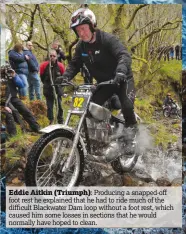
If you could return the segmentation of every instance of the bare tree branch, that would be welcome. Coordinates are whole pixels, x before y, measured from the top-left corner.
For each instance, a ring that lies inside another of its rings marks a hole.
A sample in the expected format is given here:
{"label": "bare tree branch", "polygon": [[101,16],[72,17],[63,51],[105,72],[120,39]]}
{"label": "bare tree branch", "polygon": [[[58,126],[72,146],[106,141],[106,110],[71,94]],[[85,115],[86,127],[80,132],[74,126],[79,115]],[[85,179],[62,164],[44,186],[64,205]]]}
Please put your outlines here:
{"label": "bare tree branch", "polygon": [[148,4],[143,4],[145,5],[139,5],[135,10],[132,15],[131,19],[129,21],[128,26],[127,24],[126,29],[130,29],[129,28],[131,25],[138,11],[144,7],[148,6]]}
{"label": "bare tree branch", "polygon": [[68,9],[65,5],[62,5],[62,7],[66,9],[70,14],[74,13]]}
{"label": "bare tree branch", "polygon": [[29,32],[28,40],[26,41],[30,41],[32,38],[33,34],[33,30],[35,15],[39,5],[37,4],[36,4],[34,9],[35,10],[31,11],[31,19],[30,23]]}
{"label": "bare tree branch", "polygon": [[61,27],[60,27],[59,23],[58,25],[56,21],[55,20],[55,25],[45,12],[42,12],[43,15],[48,24],[50,25],[53,31],[54,32],[59,35],[61,35],[59,36],[63,39],[65,47],[67,48],[69,43],[69,42],[65,36],[66,35],[65,30]]}
{"label": "bare tree branch", "polygon": [[45,47],[36,41],[33,41],[33,44],[35,44],[40,48],[46,51],[47,51],[47,47]]}
{"label": "bare tree branch", "polygon": [[137,32],[142,30],[146,27],[153,23],[154,21],[153,20],[151,21],[141,28],[140,29],[136,29],[133,34],[132,34],[128,40],[129,43],[133,37]]}
{"label": "bare tree branch", "polygon": [[167,22],[163,25],[162,26],[161,28],[157,28],[155,29],[151,32],[142,38],[139,42],[132,46],[132,48],[134,48],[140,45],[141,44],[148,38],[154,34],[155,34],[163,30],[170,30],[173,28],[165,28],[166,26],[175,24],[176,23],[178,24],[182,22],[182,20],[177,20],[173,22]]}
{"label": "bare tree branch", "polygon": [[14,5],[13,5],[9,6],[9,7],[13,8],[16,13],[19,14],[23,14],[29,16],[30,17],[32,16],[27,13],[22,11],[17,11],[17,10]]}

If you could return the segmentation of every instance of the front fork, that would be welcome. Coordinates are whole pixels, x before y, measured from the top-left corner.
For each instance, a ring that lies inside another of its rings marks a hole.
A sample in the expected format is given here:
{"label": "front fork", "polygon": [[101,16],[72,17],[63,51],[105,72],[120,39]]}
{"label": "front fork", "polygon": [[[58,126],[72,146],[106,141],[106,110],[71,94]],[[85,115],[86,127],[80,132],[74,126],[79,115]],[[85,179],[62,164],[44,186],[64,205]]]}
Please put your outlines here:
{"label": "front fork", "polygon": [[[88,111],[84,111],[84,112],[81,117],[79,122],[78,127],[76,131],[76,133],[74,137],[72,148],[70,152],[69,157],[68,157],[66,162],[62,169],[62,172],[65,172],[70,166],[72,162],[74,153],[78,143],[81,132],[80,131],[82,127],[82,125],[85,120],[86,112]],[[66,124],[67,126],[70,119],[71,113],[69,113],[65,122],[65,126]]]}

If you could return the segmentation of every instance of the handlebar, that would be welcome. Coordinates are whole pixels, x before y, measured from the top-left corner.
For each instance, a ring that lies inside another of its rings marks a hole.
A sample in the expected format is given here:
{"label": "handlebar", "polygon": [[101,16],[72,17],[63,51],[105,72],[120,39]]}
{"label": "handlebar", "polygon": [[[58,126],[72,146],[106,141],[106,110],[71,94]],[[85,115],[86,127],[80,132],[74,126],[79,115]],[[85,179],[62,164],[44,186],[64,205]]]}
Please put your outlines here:
{"label": "handlebar", "polygon": [[99,87],[107,85],[113,85],[113,80],[108,80],[110,81],[105,81],[97,84],[97,87]]}
{"label": "handlebar", "polygon": [[78,85],[78,86],[73,83],[73,82],[63,79],[63,82],[60,84],[54,84],[51,86],[71,86],[76,90],[78,90],[80,88],[91,87],[95,86],[96,88],[96,89],[102,86],[109,85],[113,85],[113,80],[106,81],[96,84],[88,84]]}

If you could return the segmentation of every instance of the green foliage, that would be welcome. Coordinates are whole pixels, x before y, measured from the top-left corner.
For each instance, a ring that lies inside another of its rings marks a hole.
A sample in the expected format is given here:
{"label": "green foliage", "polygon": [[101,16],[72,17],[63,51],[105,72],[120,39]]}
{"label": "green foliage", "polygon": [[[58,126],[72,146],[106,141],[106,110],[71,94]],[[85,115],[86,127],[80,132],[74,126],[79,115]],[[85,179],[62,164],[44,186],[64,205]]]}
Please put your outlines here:
{"label": "green foliage", "polygon": [[156,122],[156,123],[150,125],[150,128],[152,136],[153,136],[155,145],[160,145],[160,144],[165,148],[167,147],[168,143],[173,143],[177,141],[178,140],[178,136],[174,135],[170,133],[169,132],[169,131],[166,125]]}
{"label": "green foliage", "polygon": [[169,78],[170,81],[175,81],[179,83],[180,85],[181,83],[181,77],[182,65],[182,61],[180,60],[174,60],[176,59],[165,62],[162,62],[161,65],[162,67],[160,69],[160,73],[165,79]]}
{"label": "green foliage", "polygon": [[49,121],[46,115],[38,115],[37,117],[37,121],[41,128],[43,128],[49,125]]}
{"label": "green foliage", "polygon": [[172,128],[175,129],[180,129],[181,131],[181,128],[180,123],[174,123],[176,124],[172,124]]}
{"label": "green foliage", "polygon": [[135,110],[138,115],[146,122],[148,122],[152,119],[153,111],[154,113],[154,108],[150,103],[148,99],[142,99],[136,98],[135,103]]}
{"label": "green foliage", "polygon": [[26,151],[30,145],[34,143],[39,137],[39,135],[33,135],[26,133],[22,133],[21,130],[18,130],[18,133],[14,136],[9,138],[7,142],[6,143],[6,157],[8,160],[8,161],[10,164],[13,163],[19,159],[23,156],[24,156]]}

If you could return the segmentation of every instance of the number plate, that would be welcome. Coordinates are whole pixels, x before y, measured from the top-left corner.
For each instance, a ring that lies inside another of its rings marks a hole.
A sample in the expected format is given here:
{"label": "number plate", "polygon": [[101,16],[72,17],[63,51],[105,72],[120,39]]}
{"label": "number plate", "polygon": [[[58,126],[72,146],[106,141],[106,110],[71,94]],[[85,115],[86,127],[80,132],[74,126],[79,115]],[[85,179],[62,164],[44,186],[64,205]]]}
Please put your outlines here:
{"label": "number plate", "polygon": [[87,97],[79,96],[75,96],[73,97],[72,108],[75,109],[81,110],[85,108],[87,101]]}

